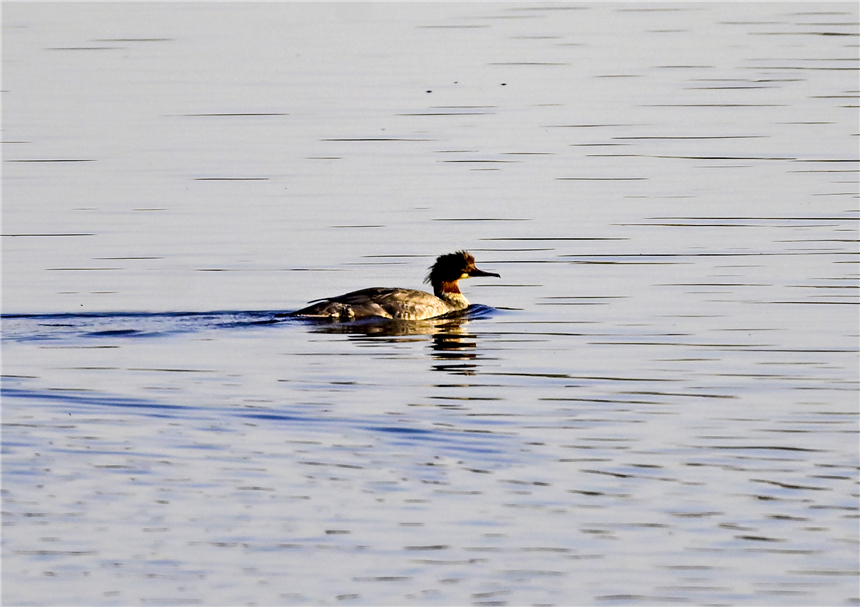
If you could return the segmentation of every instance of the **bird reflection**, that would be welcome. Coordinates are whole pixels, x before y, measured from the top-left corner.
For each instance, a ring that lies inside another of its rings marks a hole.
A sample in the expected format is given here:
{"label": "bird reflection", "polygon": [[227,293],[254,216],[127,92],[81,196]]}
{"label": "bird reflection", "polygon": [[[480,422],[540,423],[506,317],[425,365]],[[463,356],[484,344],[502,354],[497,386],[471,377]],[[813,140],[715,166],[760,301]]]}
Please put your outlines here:
{"label": "bird reflection", "polygon": [[439,361],[431,367],[435,370],[461,375],[474,375],[479,367],[476,363],[479,356],[477,350],[477,336],[464,330],[460,324],[452,330],[439,332],[434,335],[431,347],[433,357]]}
{"label": "bird reflection", "polygon": [[477,347],[478,336],[465,328],[471,321],[479,317],[488,315],[493,310],[482,306],[474,306],[470,313],[448,317],[418,321],[402,321],[378,318],[347,322],[314,322],[311,331],[315,333],[342,334],[348,335],[352,341],[379,343],[401,343],[417,341],[426,341],[430,337],[428,348],[431,355],[436,361],[432,366],[433,370],[460,375],[475,375],[478,369],[478,361],[480,357]]}

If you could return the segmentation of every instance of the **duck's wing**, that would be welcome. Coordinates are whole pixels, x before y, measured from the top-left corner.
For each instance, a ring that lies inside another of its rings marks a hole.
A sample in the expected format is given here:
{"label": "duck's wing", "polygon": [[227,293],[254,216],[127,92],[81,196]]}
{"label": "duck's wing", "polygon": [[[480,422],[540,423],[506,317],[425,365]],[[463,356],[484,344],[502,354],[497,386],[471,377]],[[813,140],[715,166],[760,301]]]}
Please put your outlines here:
{"label": "duck's wing", "polygon": [[365,289],[360,291],[356,291],[333,297],[317,299],[310,301],[308,306],[291,314],[290,316],[308,318],[322,318],[348,320],[366,316],[381,316],[386,317],[384,310],[373,308],[371,296],[372,292],[379,289]]}
{"label": "duck's wing", "polygon": [[356,295],[354,302],[349,303],[356,309],[362,307],[361,300],[366,297],[369,299],[368,305],[374,309],[381,309],[385,314],[374,314],[390,318],[404,320],[419,320],[431,318],[451,312],[452,308],[449,304],[432,294],[420,290],[397,288],[375,288],[358,291],[350,295]]}
{"label": "duck's wing", "polygon": [[309,306],[294,313],[295,316],[318,318],[356,319],[370,317],[378,317],[391,319],[414,320],[430,318],[450,312],[451,306],[432,294],[419,290],[395,288],[369,288],[351,292],[338,296],[315,301]]}

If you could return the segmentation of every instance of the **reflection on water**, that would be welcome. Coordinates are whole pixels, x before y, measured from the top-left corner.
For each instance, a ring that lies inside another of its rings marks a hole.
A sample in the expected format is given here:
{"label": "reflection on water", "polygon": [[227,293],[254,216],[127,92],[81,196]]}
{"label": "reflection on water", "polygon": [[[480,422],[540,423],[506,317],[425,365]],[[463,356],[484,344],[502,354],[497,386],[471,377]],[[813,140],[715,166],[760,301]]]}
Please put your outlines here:
{"label": "reflection on water", "polygon": [[484,355],[479,352],[478,345],[480,336],[473,333],[468,333],[457,324],[433,335],[432,354],[439,362],[433,365],[434,370],[460,375],[473,375],[480,369],[478,364]]}
{"label": "reflection on water", "polygon": [[440,362],[431,366],[434,370],[463,375],[474,375],[479,369],[478,363],[481,357],[478,351],[479,336],[466,330],[466,326],[472,321],[491,317],[495,309],[478,304],[470,306],[467,310],[440,318],[418,321],[403,321],[381,318],[347,322],[323,321],[302,321],[311,325],[311,331],[317,333],[345,334],[350,336],[351,341],[360,342],[369,338],[390,343],[411,342],[415,339],[400,339],[421,336],[430,336],[429,353]]}

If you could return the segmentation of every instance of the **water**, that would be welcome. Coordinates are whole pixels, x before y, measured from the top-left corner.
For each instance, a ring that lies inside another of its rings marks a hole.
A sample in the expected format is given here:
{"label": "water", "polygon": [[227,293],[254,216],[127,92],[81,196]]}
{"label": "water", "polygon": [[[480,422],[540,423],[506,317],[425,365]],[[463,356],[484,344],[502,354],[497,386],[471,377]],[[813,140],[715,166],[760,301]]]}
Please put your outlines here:
{"label": "water", "polygon": [[[858,13],[856,4],[533,5],[529,4],[3,4],[3,604],[857,604],[858,595]],[[436,255],[464,248],[503,278],[463,281],[464,293],[477,305],[466,318],[417,324],[314,325],[283,317],[309,300],[368,286],[417,287]]]}

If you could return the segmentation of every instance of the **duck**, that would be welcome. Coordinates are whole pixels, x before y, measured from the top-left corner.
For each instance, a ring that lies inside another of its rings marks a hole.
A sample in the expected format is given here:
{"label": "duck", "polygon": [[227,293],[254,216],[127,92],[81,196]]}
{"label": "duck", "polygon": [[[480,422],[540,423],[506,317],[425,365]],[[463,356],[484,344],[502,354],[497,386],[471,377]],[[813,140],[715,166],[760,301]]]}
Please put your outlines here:
{"label": "duck", "polygon": [[432,286],[433,294],[421,290],[402,288],[374,287],[353,291],[339,296],[309,301],[309,306],[292,313],[291,317],[309,319],[325,319],[337,321],[350,321],[372,318],[377,318],[410,321],[431,319],[463,311],[471,305],[459,289],[458,282],[463,279],[475,277],[501,277],[497,273],[480,270],[476,267],[474,256],[465,250],[439,256],[430,268],[424,282]]}

